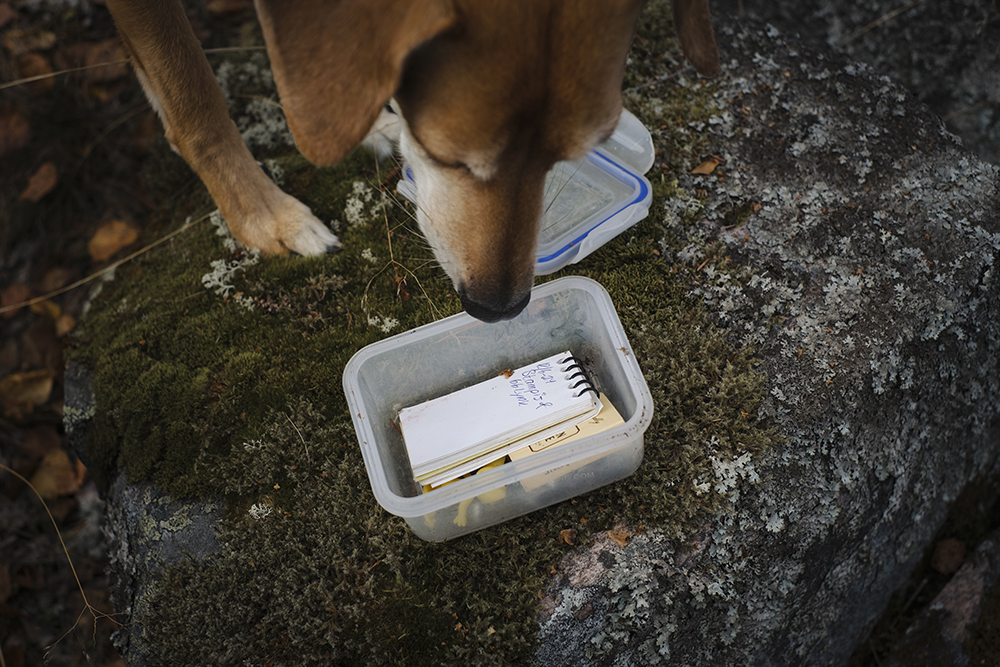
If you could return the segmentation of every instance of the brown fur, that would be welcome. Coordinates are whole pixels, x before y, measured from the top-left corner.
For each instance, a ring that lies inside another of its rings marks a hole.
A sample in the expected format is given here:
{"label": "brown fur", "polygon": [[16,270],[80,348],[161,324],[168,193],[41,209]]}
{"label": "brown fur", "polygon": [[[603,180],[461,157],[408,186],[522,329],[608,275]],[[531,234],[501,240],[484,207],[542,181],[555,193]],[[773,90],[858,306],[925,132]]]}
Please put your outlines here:
{"label": "brown fur", "polygon": [[[526,302],[531,288],[545,174],[556,161],[579,157],[612,132],[621,110],[621,79],[641,1],[493,0],[256,0],[283,108],[300,150],[313,162],[329,165],[340,160],[361,141],[390,97],[395,96],[406,123],[402,144],[403,155],[420,169],[420,224],[471,313],[486,320],[514,316]],[[205,182],[237,240],[268,252],[314,253],[338,242],[306,208],[277,189],[259,170],[227,114],[222,95],[176,0],[107,0],[147,92],[164,123],[169,140]],[[706,0],[676,0],[675,13],[685,51],[699,70],[713,74],[719,65]]]}

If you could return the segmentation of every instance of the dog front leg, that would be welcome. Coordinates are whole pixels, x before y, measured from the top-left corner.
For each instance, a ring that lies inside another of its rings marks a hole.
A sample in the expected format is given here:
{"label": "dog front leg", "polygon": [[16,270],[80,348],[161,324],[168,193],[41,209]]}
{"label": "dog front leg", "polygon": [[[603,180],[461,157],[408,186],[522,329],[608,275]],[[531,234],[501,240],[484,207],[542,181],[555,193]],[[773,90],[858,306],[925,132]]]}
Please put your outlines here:
{"label": "dog front leg", "polygon": [[258,166],[228,114],[224,96],[178,0],[106,0],[129,53],[139,80],[151,104],[163,123],[168,141],[196,172],[208,188],[234,236],[240,243],[270,253],[294,252],[303,255],[313,255],[338,249],[340,242],[303,204],[280,190]]}

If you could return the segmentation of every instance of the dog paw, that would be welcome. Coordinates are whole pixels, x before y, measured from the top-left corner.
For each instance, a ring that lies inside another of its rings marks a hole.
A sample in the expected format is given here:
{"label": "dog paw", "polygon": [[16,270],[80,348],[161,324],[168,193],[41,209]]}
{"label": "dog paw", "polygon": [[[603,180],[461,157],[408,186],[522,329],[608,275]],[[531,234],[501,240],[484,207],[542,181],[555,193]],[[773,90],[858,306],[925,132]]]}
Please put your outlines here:
{"label": "dog paw", "polygon": [[283,202],[283,209],[277,217],[276,223],[278,241],[287,251],[304,256],[311,256],[340,251],[342,245],[339,239],[330,229],[314,216],[309,208],[294,198],[287,196],[287,201]]}
{"label": "dog paw", "polygon": [[234,238],[245,247],[258,249],[266,254],[285,254],[292,253],[304,256],[312,256],[339,251],[342,246],[337,236],[313,214],[307,206],[278,189],[269,181],[264,181],[262,189],[266,191],[257,201],[252,214],[227,213],[220,204],[220,209]]}

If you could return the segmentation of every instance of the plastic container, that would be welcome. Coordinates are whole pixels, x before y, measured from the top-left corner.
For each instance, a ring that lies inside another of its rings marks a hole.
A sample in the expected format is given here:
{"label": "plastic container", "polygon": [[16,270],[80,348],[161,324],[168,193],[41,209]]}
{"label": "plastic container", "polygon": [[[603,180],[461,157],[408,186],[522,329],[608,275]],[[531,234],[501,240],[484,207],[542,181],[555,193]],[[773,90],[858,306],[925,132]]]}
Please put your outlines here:
{"label": "plastic container", "polygon": [[[536,275],[550,274],[569,264],[578,262],[608,241],[647,216],[651,194],[650,184],[643,175],[653,164],[654,152],[650,134],[636,117],[624,109],[615,130],[610,138],[579,160],[557,163],[547,176],[545,191],[545,206],[536,253]],[[404,197],[416,202],[417,187],[411,170],[407,168],[397,187]]]}
{"label": "plastic container", "polygon": [[[374,495],[385,510],[404,518],[415,534],[428,541],[443,541],[493,525],[608,484],[634,472],[643,457],[643,434],[650,422],[654,404],[609,295],[598,282],[575,276],[559,279],[535,288],[528,306],[516,319],[489,325],[461,313],[366,346],[347,363],[342,380]],[[607,395],[626,423],[590,437],[568,443],[422,493],[414,481],[402,438],[394,425],[401,409],[495,376],[506,368],[515,368],[567,349],[585,360],[585,368],[596,388]]]}

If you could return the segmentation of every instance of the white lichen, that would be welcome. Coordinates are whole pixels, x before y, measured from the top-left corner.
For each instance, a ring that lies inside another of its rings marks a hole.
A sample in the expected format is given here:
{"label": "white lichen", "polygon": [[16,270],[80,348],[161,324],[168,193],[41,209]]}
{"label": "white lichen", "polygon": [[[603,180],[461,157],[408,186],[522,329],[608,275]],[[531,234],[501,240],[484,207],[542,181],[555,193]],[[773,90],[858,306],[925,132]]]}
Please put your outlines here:
{"label": "white lichen", "polygon": [[249,508],[248,512],[251,517],[252,518],[259,521],[264,519],[273,512],[273,508],[263,503],[255,503]]}
{"label": "white lichen", "polygon": [[378,315],[368,316],[368,324],[379,329],[384,333],[389,333],[400,324],[397,319],[388,317],[384,318]]}

